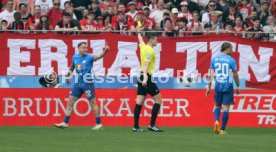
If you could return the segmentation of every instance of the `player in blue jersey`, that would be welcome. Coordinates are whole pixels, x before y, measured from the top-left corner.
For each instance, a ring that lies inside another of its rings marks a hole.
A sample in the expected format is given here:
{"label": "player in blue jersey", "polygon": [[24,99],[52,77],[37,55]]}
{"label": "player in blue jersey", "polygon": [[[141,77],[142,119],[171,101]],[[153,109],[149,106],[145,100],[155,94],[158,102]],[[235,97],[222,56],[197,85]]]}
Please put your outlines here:
{"label": "player in blue jersey", "polygon": [[[221,47],[221,54],[218,55],[213,58],[211,62],[210,71],[210,80],[207,88],[206,95],[210,95],[211,86],[214,78],[215,80],[215,94],[214,98],[215,102],[214,113],[214,117],[215,121],[214,126],[214,133],[222,135],[227,134],[225,131],[226,126],[229,118],[229,109],[231,104],[233,104],[234,100],[233,79],[233,77],[237,86],[236,94],[240,94],[239,85],[240,85],[239,81],[239,77],[237,72],[236,61],[230,56],[232,53],[232,47],[231,43],[227,42],[224,42]],[[223,113],[222,116],[222,124],[221,129],[219,122],[220,114],[221,108]]]}
{"label": "player in blue jersey", "polygon": [[[93,80],[91,71],[93,66],[93,62],[98,60],[105,56],[109,49],[109,46],[105,46],[105,48],[100,53],[96,54],[88,54],[88,46],[86,42],[82,42],[78,44],[78,46],[79,54],[75,54],[73,57],[73,61],[72,65],[69,70],[67,77],[71,76],[74,69],[76,69],[77,77],[77,82],[75,83],[69,98],[69,100],[67,104],[64,121],[58,124],[55,124],[56,127],[61,128],[66,128],[68,127],[68,123],[73,110],[73,106],[76,101],[81,97],[84,92],[93,110],[96,117],[96,126],[91,129],[95,130],[99,130],[103,128],[100,118],[100,111],[95,99],[95,92]],[[67,79],[67,83],[71,83],[69,79]]]}

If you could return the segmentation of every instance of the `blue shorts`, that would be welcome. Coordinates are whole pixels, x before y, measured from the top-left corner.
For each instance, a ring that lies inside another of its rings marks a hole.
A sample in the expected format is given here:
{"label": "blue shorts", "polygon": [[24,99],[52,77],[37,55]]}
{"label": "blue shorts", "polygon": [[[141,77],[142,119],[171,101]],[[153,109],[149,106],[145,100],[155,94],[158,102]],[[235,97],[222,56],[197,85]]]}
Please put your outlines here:
{"label": "blue shorts", "polygon": [[233,104],[234,100],[234,93],[233,91],[229,92],[217,92],[216,90],[215,94],[214,99],[217,104],[217,105],[221,106],[222,105],[228,105]]}
{"label": "blue shorts", "polygon": [[95,91],[94,84],[92,83],[88,84],[81,85],[75,84],[74,83],[74,87],[72,89],[71,96],[74,96],[80,98],[84,92],[86,95],[87,99],[91,99],[95,98]]}

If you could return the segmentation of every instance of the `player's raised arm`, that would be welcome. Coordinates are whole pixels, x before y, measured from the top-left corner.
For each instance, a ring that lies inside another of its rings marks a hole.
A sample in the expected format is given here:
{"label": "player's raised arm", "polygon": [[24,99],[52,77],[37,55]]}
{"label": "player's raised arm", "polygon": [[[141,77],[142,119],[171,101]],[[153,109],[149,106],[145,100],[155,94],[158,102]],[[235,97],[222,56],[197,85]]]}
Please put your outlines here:
{"label": "player's raised arm", "polygon": [[145,44],[145,43],[141,34],[141,32],[138,26],[137,25],[137,29],[136,27],[138,38],[139,44]]}
{"label": "player's raised arm", "polygon": [[97,54],[93,55],[93,60],[96,61],[100,59],[106,55],[106,54],[110,49],[110,48],[107,44],[104,49],[100,52]]}
{"label": "player's raised arm", "polygon": [[210,69],[209,72],[209,79],[207,88],[206,92],[206,96],[208,96],[210,93],[211,87],[214,77],[214,69]]}

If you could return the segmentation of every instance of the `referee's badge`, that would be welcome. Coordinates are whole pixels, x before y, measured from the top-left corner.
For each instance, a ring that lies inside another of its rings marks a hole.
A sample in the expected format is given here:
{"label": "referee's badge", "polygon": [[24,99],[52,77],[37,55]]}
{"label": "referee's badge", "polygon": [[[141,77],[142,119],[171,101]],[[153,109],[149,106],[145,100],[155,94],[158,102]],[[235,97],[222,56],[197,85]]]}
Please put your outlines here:
{"label": "referee's badge", "polygon": [[150,60],[151,59],[151,55],[149,53],[146,57],[147,60]]}

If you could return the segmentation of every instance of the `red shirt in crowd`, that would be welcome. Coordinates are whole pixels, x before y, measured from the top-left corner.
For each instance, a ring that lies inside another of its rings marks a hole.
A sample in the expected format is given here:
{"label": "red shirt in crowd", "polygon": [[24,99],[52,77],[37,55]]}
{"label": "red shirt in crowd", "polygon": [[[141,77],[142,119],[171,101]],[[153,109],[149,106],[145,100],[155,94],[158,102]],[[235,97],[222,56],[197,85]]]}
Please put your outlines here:
{"label": "red shirt in crowd", "polygon": [[242,16],[243,18],[244,21],[248,16],[250,16],[252,9],[252,7],[248,6],[240,6],[238,9],[238,10]]}
{"label": "red shirt in crowd", "polygon": [[152,29],[156,29],[156,23],[154,19],[149,17],[147,17],[147,21],[149,22],[152,27]]}
{"label": "red shirt in crowd", "polygon": [[62,10],[61,9],[57,10],[55,8],[51,8],[48,12],[47,15],[50,21],[50,24],[52,27],[56,27],[55,26],[59,21],[60,20],[62,19],[63,15],[62,14]]}
{"label": "red shirt in crowd", "polygon": [[96,31],[98,28],[97,23],[96,25],[93,21],[89,23],[89,21],[87,20],[82,20],[84,21],[80,22],[80,25],[86,27],[88,29]]}
{"label": "red shirt in crowd", "polygon": [[35,17],[37,16],[33,16],[28,19],[28,25],[30,26],[34,26],[35,28],[38,24],[40,20],[40,18]]}
{"label": "red shirt in crowd", "polygon": [[18,23],[14,21],[12,22],[8,25],[8,29],[13,30],[28,30],[28,23],[25,22],[25,23],[22,21],[21,21]]}

